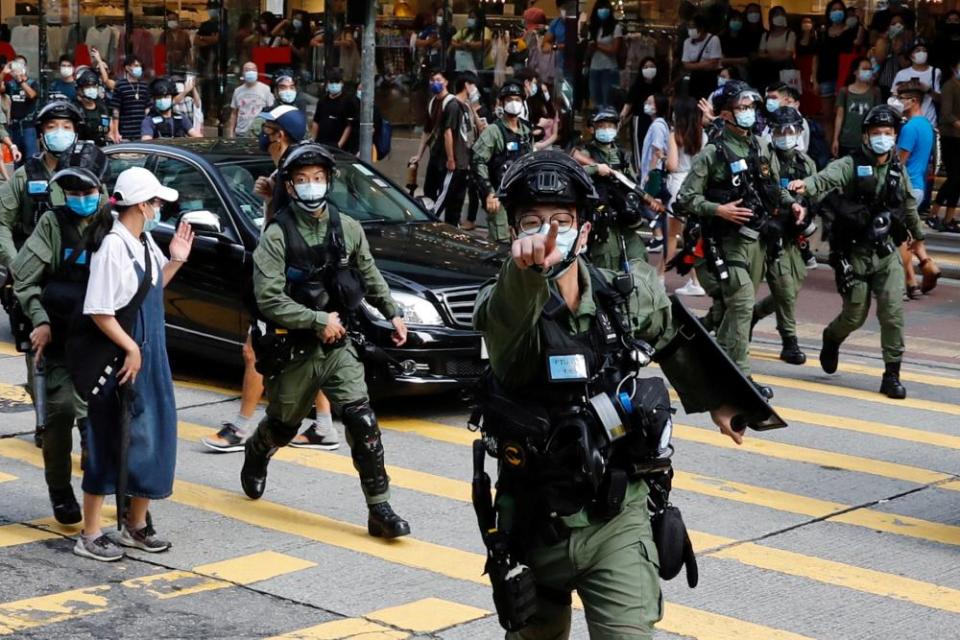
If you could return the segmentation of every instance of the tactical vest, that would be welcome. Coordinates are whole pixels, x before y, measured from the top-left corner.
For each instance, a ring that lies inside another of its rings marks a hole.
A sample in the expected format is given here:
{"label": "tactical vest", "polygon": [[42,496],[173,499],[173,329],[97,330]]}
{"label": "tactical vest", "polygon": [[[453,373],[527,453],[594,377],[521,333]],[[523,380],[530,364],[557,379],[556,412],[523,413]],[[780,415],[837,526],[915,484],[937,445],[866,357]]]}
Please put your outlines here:
{"label": "tactical vest", "polygon": [[[804,161],[804,154],[798,151],[787,152],[776,149],[775,151],[779,163],[780,173],[780,185],[784,190],[791,181],[808,178],[810,174]],[[785,215],[783,221],[784,241],[799,241],[799,232],[793,215]],[[807,209],[806,221],[813,220],[818,213],[820,207],[816,201],[804,200],[803,204]],[[804,225],[809,224],[804,221]]]}
{"label": "tactical vest", "polygon": [[60,231],[61,245],[58,269],[46,277],[41,295],[40,301],[49,318],[53,340],[48,349],[49,354],[62,354],[66,339],[70,334],[76,319],[80,317],[89,277],[89,253],[86,247],[86,236],[78,228],[79,218],[65,207],[58,207],[53,210]]}
{"label": "tactical vest", "polygon": [[151,137],[155,139],[187,137],[189,132],[189,127],[186,120],[181,114],[175,113],[169,118],[162,115],[153,107],[147,116],[150,120],[151,128]]}
{"label": "tactical vest", "polygon": [[54,209],[51,198],[51,184],[49,180],[50,176],[43,159],[43,152],[28,159],[24,165],[26,181],[19,228],[13,230],[14,245],[19,249],[30,235],[41,217],[47,212]]}
{"label": "tactical vest", "polygon": [[[742,158],[730,149],[727,143],[722,138],[713,141],[718,161],[723,165],[726,178],[719,180],[710,177],[704,195],[708,201],[723,204],[737,200],[743,200],[741,206],[751,209],[755,216],[745,225],[760,231],[769,218],[777,216],[779,212],[780,185],[774,181],[770,160],[761,154],[758,142],[754,136],[748,136],[749,152],[746,158]],[[741,225],[720,221],[722,230],[727,233],[737,232]]]}
{"label": "tactical vest", "polygon": [[627,166],[626,158],[621,148],[615,144],[616,158],[615,162],[610,162],[606,151],[599,146],[597,142],[590,142],[585,148],[589,156],[596,162],[608,164],[612,169],[621,170]]}
{"label": "tactical vest", "polygon": [[103,146],[107,141],[107,135],[109,131],[111,118],[107,107],[101,100],[96,100],[94,109],[88,110],[78,102],[78,105],[83,113],[84,117],[80,125],[79,139],[84,140],[92,140],[96,145]]}
{"label": "tactical vest", "polygon": [[503,148],[492,156],[488,164],[492,186],[495,191],[500,186],[503,177],[512,164],[521,157],[532,151],[533,147],[532,137],[530,133],[513,132],[502,120],[497,120],[494,125],[500,130],[503,141]]}

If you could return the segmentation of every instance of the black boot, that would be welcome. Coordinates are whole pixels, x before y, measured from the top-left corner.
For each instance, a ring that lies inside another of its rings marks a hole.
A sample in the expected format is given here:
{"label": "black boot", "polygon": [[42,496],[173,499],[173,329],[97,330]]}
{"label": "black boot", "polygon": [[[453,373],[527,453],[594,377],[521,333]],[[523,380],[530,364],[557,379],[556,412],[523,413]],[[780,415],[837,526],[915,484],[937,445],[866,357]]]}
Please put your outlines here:
{"label": "black boot", "polygon": [[388,502],[383,502],[369,507],[368,528],[369,535],[389,539],[405,536],[410,534],[410,528],[408,522],[395,513]]}
{"label": "black boot", "polygon": [[81,509],[75,497],[72,487],[69,486],[62,489],[49,489],[49,494],[55,518],[59,524],[70,525],[79,523],[82,519],[82,514]]}
{"label": "black boot", "polygon": [[900,376],[901,362],[891,362],[885,364],[885,371],[882,378],[882,383],[880,388],[880,392],[893,399],[904,399],[907,395],[905,387],[900,383]]}
{"label": "black boot", "polygon": [[266,422],[258,426],[255,432],[246,442],[244,463],[240,473],[241,484],[245,494],[250,498],[255,500],[260,498],[263,494],[265,489],[267,476],[267,467],[270,459],[277,449],[273,444],[273,440]]}
{"label": "black boot", "polygon": [[768,400],[772,399],[774,396],[774,392],[772,387],[758,383],[751,377],[753,376],[748,376],[748,379],[754,386],[762,396]]}
{"label": "black boot", "polygon": [[782,350],[779,356],[781,360],[794,365],[803,365],[806,361],[806,354],[800,349],[796,336],[786,336],[782,338]]}
{"label": "black boot", "polygon": [[840,343],[828,339],[825,330],[822,339],[822,346],[819,358],[821,366],[824,372],[831,374],[836,373],[839,360],[839,353]]}

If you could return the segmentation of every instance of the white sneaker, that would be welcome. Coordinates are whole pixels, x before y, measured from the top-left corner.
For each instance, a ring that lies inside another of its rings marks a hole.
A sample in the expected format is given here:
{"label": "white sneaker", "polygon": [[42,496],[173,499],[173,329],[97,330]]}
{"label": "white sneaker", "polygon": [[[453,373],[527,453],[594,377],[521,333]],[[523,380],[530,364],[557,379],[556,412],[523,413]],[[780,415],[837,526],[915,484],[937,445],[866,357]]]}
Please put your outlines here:
{"label": "white sneaker", "polygon": [[686,296],[705,296],[705,290],[698,284],[691,279],[688,279],[684,286],[676,290],[675,293]]}

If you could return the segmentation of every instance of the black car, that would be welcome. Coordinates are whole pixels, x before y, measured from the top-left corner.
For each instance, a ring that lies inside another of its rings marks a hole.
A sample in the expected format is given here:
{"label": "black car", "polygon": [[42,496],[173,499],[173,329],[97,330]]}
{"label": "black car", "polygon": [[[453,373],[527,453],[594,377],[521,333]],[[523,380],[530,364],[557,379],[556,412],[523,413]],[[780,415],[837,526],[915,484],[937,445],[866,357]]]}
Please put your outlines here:
{"label": "black car", "polygon": [[[378,266],[392,290],[394,299],[403,307],[410,337],[406,346],[395,349],[390,338],[392,328],[375,309],[365,304],[360,319],[362,332],[371,343],[382,348],[379,361],[367,364],[368,382],[377,395],[428,393],[457,388],[477,378],[485,366],[485,354],[480,335],[472,327],[472,309],[480,285],[496,273],[502,257],[495,245],[438,222],[393,182],[353,156],[335,150],[339,170],[329,198],[342,212],[361,222]],[[120,171],[133,166],[146,167],[164,184],[179,191],[179,201],[162,209],[162,222],[152,235],[162,247],[169,243],[176,223],[184,216],[191,222],[197,235],[190,260],[166,290],[166,323],[170,350],[233,365],[242,364],[241,349],[251,323],[249,308],[252,259],[263,221],[262,203],[253,190],[257,177],[271,175],[275,169],[270,157],[259,151],[254,141],[234,139],[179,139],[170,141],[120,144],[105,149],[111,163],[106,184],[112,185]]]}

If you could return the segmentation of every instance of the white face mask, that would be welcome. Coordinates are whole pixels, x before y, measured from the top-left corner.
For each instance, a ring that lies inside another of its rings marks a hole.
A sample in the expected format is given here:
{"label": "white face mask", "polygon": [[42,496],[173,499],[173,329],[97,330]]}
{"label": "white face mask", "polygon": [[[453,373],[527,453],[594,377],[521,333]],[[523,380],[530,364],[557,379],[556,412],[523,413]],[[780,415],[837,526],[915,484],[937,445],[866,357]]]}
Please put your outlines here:
{"label": "white face mask", "polygon": [[643,111],[645,115],[652,117],[656,115],[656,106],[648,103],[643,104]]}
{"label": "white face mask", "polygon": [[688,35],[690,39],[696,40],[699,36],[699,30],[695,28],[689,28],[688,31]]}
{"label": "white face mask", "polygon": [[82,93],[86,98],[90,100],[96,100],[99,96],[99,87],[85,87],[82,91]]}
{"label": "white face mask", "polygon": [[468,98],[471,103],[477,103],[480,101],[481,95],[478,89],[474,88],[468,92]]}
{"label": "white face mask", "polygon": [[651,80],[656,77],[657,73],[656,67],[644,67],[641,72],[643,77],[648,80]]}
{"label": "white face mask", "polygon": [[928,53],[925,51],[916,51],[912,56],[912,61],[919,65],[923,65],[927,63],[928,57]]}
{"label": "white face mask", "polygon": [[294,185],[294,189],[297,195],[300,200],[299,205],[308,211],[313,212],[319,211],[325,205],[327,192],[327,183],[310,182],[301,184]]}
{"label": "white face mask", "polygon": [[518,116],[522,111],[522,102],[515,100],[511,100],[506,102],[503,108],[505,114],[513,116]]}
{"label": "white face mask", "polygon": [[798,141],[798,136],[793,134],[789,134],[787,135],[773,138],[774,145],[780,150],[791,150],[797,147]]}
{"label": "white face mask", "polygon": [[787,17],[780,15],[775,15],[771,20],[771,24],[777,27],[787,27]]}
{"label": "white face mask", "polygon": [[75,69],[71,66],[67,66],[65,65],[60,67],[60,74],[62,78],[67,78],[72,77]]}

